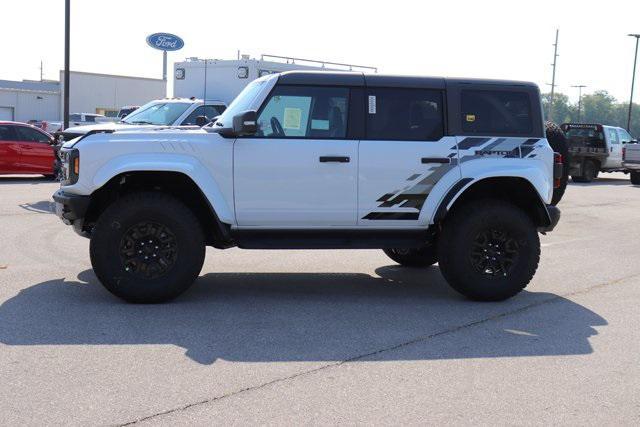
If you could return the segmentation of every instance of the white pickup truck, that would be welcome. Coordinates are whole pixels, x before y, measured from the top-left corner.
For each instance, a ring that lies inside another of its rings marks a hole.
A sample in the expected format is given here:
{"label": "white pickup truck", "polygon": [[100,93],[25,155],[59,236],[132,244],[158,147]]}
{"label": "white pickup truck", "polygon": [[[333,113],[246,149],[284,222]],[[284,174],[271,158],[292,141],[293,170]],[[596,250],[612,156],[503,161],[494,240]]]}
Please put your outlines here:
{"label": "white pickup truck", "polygon": [[53,195],[58,216],[80,234],[90,238],[90,258],[97,277],[110,292],[131,302],[150,303],[170,300],[186,290],[198,276],[203,265],[206,245],[221,249],[236,247],[247,249],[340,249],[379,248],[400,265],[423,268],[436,263],[452,288],[473,300],[490,301],[503,300],[520,292],[532,280],[541,256],[538,232],[550,232],[560,219],[560,210],[551,204],[554,188],[562,176],[561,156],[554,154],[545,137],[539,89],[535,84],[524,82],[294,71],[262,77],[249,84],[215,123],[196,129],[171,128],[143,131],[111,131],[87,135],[65,143],[61,151],[64,172],[60,190]]}
{"label": "white pickup truck", "polygon": [[631,183],[635,185],[640,185],[640,144],[635,141],[634,142],[626,145],[623,150],[623,166],[630,171],[631,178]]}
{"label": "white pickup truck", "polygon": [[205,101],[193,98],[188,99],[182,98],[173,98],[152,101],[139,108],[117,122],[103,122],[70,127],[63,131],[56,134],[59,139],[60,135],[65,142],[91,132],[102,131],[129,130],[139,130],[156,128],[160,126],[197,126],[199,117],[206,117],[205,121],[220,115],[226,109],[226,105],[220,101]]}

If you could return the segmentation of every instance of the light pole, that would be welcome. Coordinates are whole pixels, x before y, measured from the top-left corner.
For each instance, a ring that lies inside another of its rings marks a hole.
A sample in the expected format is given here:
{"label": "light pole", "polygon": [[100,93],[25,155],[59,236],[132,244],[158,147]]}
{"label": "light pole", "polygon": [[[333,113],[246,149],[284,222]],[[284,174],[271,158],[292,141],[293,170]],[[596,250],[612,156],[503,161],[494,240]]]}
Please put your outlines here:
{"label": "light pole", "polygon": [[63,130],[68,128],[69,124],[69,114],[70,70],[69,71],[70,65],[70,0],[65,0],[65,58],[64,79],[63,122]]}
{"label": "light pole", "polygon": [[573,85],[570,87],[574,88],[578,88],[579,92],[578,109],[578,122],[582,121],[581,120],[581,105],[582,89],[588,87],[585,85]]}
{"label": "light pole", "polygon": [[632,111],[633,101],[634,84],[635,82],[636,66],[638,51],[638,42],[640,39],[640,34],[628,34],[628,36],[637,38],[636,39],[635,53],[634,60],[633,71],[631,89],[630,99],[628,113],[627,131],[630,131]]}

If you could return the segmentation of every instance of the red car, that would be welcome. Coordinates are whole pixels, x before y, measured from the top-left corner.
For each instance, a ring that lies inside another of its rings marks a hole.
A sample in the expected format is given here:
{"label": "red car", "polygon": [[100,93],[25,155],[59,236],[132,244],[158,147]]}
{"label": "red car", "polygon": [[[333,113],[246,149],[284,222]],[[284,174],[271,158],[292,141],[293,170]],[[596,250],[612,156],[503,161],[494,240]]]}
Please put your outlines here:
{"label": "red car", "polygon": [[51,135],[42,130],[28,124],[15,122],[0,122],[0,174],[42,174],[48,177],[55,178],[57,171],[57,164],[53,146],[56,142]]}

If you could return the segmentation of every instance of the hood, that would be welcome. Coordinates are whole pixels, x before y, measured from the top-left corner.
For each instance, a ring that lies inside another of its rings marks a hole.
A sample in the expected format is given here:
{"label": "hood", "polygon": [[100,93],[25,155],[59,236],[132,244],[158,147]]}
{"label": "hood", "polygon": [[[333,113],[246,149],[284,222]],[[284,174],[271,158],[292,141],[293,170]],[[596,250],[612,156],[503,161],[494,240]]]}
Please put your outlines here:
{"label": "hood", "polygon": [[66,133],[82,135],[87,133],[93,130],[141,130],[145,129],[156,128],[160,126],[154,125],[150,125],[142,124],[134,125],[122,123],[105,122],[92,125],[87,125],[71,127],[67,128],[64,132]]}

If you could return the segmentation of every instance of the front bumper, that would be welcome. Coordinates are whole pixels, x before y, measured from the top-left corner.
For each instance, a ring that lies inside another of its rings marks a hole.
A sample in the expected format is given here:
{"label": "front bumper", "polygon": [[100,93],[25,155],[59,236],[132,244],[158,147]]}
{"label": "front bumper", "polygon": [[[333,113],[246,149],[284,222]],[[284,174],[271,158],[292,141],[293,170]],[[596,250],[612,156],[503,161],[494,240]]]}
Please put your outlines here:
{"label": "front bumper", "polygon": [[561,215],[561,211],[557,206],[551,205],[547,205],[546,208],[549,218],[550,222],[549,226],[539,227],[538,232],[544,233],[552,231],[558,223],[560,219]]}
{"label": "front bumper", "polygon": [[90,196],[86,196],[67,193],[62,190],[58,190],[52,196],[55,203],[56,213],[58,216],[65,224],[73,226],[75,231],[82,235],[83,235],[82,226],[84,222],[84,218],[90,203]]}

